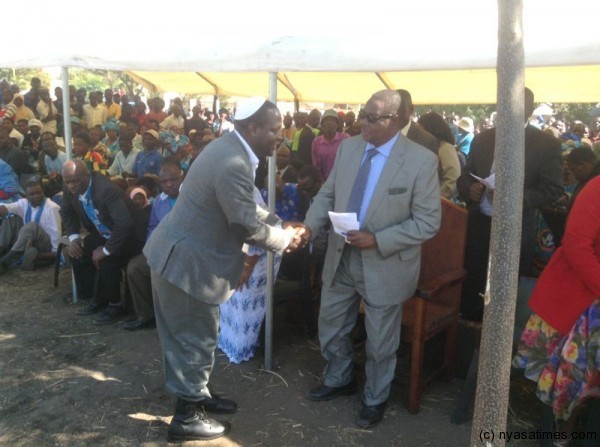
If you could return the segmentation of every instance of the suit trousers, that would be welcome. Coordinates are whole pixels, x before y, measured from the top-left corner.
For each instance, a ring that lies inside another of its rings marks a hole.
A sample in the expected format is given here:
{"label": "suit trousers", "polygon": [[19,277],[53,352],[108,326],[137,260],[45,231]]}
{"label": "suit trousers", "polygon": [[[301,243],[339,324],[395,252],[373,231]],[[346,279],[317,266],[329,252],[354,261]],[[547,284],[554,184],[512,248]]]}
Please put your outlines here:
{"label": "suit trousers", "polygon": [[15,243],[17,239],[19,231],[23,227],[24,223],[22,218],[15,214],[11,214],[13,215],[8,215],[0,221],[0,256],[4,254],[10,250]]}
{"label": "suit trousers", "polygon": [[122,268],[126,265],[128,258],[124,256],[111,255],[103,259],[97,272],[92,260],[92,254],[94,250],[100,246],[104,246],[107,241],[96,233],[90,233],[85,238],[83,244],[84,255],[79,259],[72,258],[72,266],[77,287],[78,292],[85,298],[91,297],[102,305],[107,305],[118,307],[122,305],[121,300],[121,288]]}
{"label": "suit trousers", "polygon": [[197,401],[211,396],[207,387],[213,367],[217,342],[219,315],[219,305],[210,305],[197,300],[163,278],[156,271],[151,271],[151,278],[153,293],[156,322],[162,348],[165,368],[165,383],[167,391],[180,398],[190,401]]}
{"label": "suit trousers", "polygon": [[151,278],[151,270],[144,255],[141,254],[130,259],[127,266],[127,279],[135,312],[139,320],[143,321],[147,321],[154,318],[154,311]]}
{"label": "suit trousers", "polygon": [[327,361],[324,373],[324,385],[336,387],[348,384],[353,378],[353,361],[354,349],[351,333],[356,323],[361,296],[364,300],[366,335],[366,380],[363,395],[363,402],[367,405],[375,405],[387,401],[390,393],[391,383],[395,375],[396,361],[396,354],[400,341],[402,303],[391,305],[378,305],[375,297],[367,296],[364,279],[361,251],[346,245],[337,271],[332,286],[323,285],[319,318],[319,337],[322,355]]}
{"label": "suit trousers", "polygon": [[482,213],[478,210],[471,210],[468,216],[468,224],[464,266],[467,272],[467,276],[462,288],[461,297],[461,316],[466,319],[474,321],[482,321],[484,308],[484,303],[481,295],[485,290],[487,280],[488,262],[490,247],[491,224],[492,218]]}

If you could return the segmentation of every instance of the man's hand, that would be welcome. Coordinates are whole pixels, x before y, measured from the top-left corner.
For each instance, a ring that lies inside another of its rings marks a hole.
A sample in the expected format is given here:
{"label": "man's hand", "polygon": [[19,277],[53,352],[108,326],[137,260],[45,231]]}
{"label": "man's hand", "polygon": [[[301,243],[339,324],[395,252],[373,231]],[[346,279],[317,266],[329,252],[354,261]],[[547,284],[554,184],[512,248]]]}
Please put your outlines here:
{"label": "man's hand", "polygon": [[76,259],[80,259],[83,255],[83,251],[82,240],[79,238],[70,242],[68,249],[69,256]]}
{"label": "man's hand", "polygon": [[367,231],[350,230],[346,238],[348,243],[352,246],[358,249],[362,250],[377,247],[377,241],[374,234]]}
{"label": "man's hand", "polygon": [[103,250],[103,246],[100,246],[95,249],[94,250],[92,254],[92,261],[97,270],[98,269],[100,268],[100,264],[103,259],[107,257]]}
{"label": "man's hand", "polygon": [[4,205],[0,205],[0,217],[2,217],[2,218],[6,215],[8,210]]}
{"label": "man's hand", "polygon": [[484,192],[485,188],[485,187],[482,183],[478,182],[474,182],[469,186],[468,195],[470,200],[474,202],[479,203]]}
{"label": "man's hand", "polygon": [[284,229],[292,234],[292,239],[285,252],[289,252],[304,247],[308,241],[308,238],[310,233],[309,230],[307,236],[307,227],[305,227],[303,223],[299,222],[283,221],[282,226]]}

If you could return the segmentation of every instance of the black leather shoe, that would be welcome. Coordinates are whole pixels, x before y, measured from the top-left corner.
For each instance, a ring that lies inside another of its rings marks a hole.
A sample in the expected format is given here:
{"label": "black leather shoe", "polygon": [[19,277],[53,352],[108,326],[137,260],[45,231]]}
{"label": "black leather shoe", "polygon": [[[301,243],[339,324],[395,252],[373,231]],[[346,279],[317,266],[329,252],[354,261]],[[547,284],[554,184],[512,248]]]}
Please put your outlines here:
{"label": "black leather shoe", "polygon": [[198,409],[203,409],[207,412],[218,414],[231,414],[237,412],[237,404],[232,400],[223,398],[213,393],[211,398],[206,398],[198,402],[197,405]]}
{"label": "black leather shoe", "polygon": [[96,301],[92,301],[89,305],[80,309],[75,313],[78,315],[89,315],[97,313],[105,309],[107,307],[104,305],[102,305]]}
{"label": "black leather shoe", "polygon": [[306,397],[310,400],[315,401],[325,401],[333,399],[340,396],[348,395],[352,395],[357,392],[357,388],[356,381],[352,380],[351,382],[343,386],[337,387],[331,387],[326,385],[322,385],[314,388],[309,391]]}
{"label": "black leather shoe", "polygon": [[131,331],[137,330],[150,329],[155,328],[156,324],[154,319],[142,320],[137,319],[131,321],[125,322],[122,327],[123,329]]}
{"label": "black leather shoe", "polygon": [[227,421],[222,423],[213,419],[207,417],[205,413],[197,410],[197,403],[178,399],[174,416],[168,428],[167,439],[170,442],[180,442],[196,440],[208,440],[217,438],[227,433],[230,429],[230,425]]}
{"label": "black leather shoe", "polygon": [[115,323],[120,320],[123,315],[124,315],[124,311],[120,307],[114,306],[108,306],[106,310],[95,319],[91,322],[95,325],[106,325]]}
{"label": "black leather shoe", "polygon": [[373,427],[383,419],[384,414],[387,403],[387,401],[380,404],[369,406],[363,403],[360,411],[358,416],[356,420],[356,424],[361,428],[366,429]]}

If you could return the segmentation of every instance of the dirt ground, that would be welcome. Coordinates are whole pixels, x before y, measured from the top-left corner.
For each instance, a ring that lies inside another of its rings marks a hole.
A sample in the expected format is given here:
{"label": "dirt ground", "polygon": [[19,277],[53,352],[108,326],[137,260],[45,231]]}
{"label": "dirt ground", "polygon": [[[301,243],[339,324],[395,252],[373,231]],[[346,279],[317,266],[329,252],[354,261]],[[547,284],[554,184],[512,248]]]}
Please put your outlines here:
{"label": "dirt ground", "polygon": [[[0,278],[0,445],[13,447],[46,446],[166,446],[166,428],[172,414],[174,400],[164,391],[159,340],[156,330],[128,333],[117,325],[97,327],[91,324],[92,317],[79,317],[74,313],[81,304],[72,304],[65,296],[70,290],[70,271],[62,270],[59,289],[53,288],[51,267],[35,272],[12,272]],[[407,355],[401,356],[389,406],[383,422],[372,430],[360,430],[353,423],[360,404],[357,395],[322,403],[310,402],[304,398],[305,392],[317,383],[324,364],[319,352],[317,340],[308,338],[302,325],[293,320],[298,313],[293,300],[277,305],[275,313],[274,345],[274,373],[263,370],[263,353],[259,351],[254,359],[241,365],[231,365],[220,351],[212,381],[215,390],[238,401],[239,413],[222,418],[233,423],[229,435],[211,442],[186,443],[186,445],[219,446],[463,446],[469,444],[470,424],[452,425],[449,420],[462,384],[460,378],[448,382],[436,381],[428,388],[419,415],[410,415],[405,408],[407,393]],[[536,429],[529,420],[536,411],[529,391],[511,399],[510,424],[520,429]],[[359,385],[363,380],[364,352],[358,349],[356,361]],[[536,445],[523,442],[515,445]]]}

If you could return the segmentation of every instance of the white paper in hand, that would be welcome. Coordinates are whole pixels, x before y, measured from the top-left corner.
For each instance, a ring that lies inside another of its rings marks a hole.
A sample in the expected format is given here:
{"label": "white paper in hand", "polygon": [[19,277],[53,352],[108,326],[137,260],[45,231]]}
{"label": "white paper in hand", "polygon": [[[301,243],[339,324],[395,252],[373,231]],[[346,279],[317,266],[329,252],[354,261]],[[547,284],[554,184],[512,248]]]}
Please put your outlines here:
{"label": "white paper in hand", "polygon": [[495,189],[495,173],[493,173],[485,179],[479,177],[471,173],[472,176],[479,181],[485,185],[488,189],[493,190]]}
{"label": "white paper in hand", "polygon": [[333,226],[334,231],[339,234],[345,238],[347,237],[349,231],[354,230],[359,230],[359,225],[356,213],[337,213],[329,211],[329,216]]}

